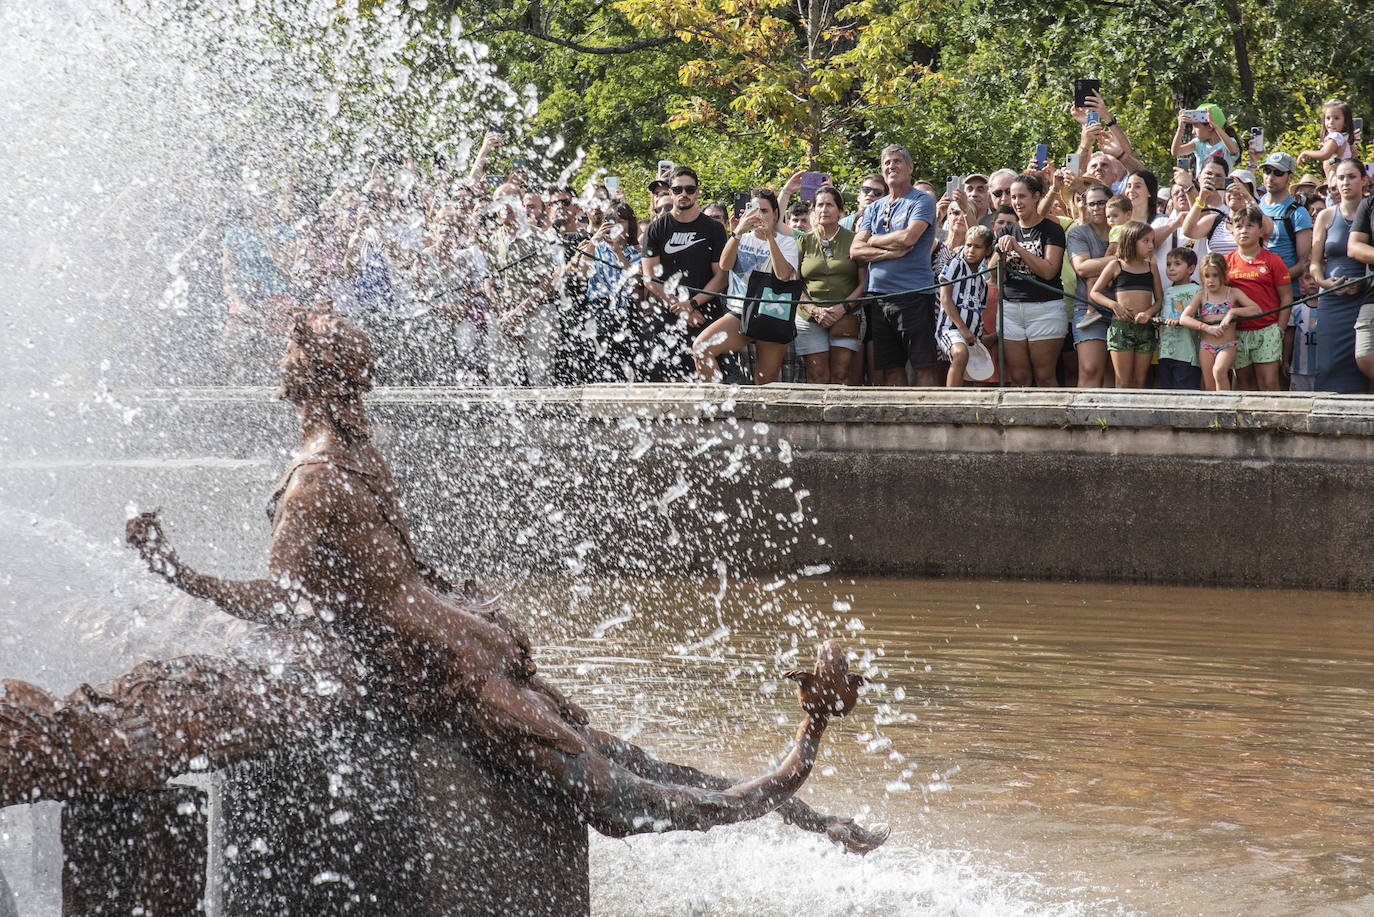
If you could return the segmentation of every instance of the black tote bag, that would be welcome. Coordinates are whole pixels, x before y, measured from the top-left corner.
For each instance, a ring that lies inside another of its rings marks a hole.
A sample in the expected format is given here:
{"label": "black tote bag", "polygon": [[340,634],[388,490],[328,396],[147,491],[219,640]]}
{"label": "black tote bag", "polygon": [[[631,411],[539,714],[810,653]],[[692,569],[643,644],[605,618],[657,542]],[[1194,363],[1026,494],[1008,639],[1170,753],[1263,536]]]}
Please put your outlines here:
{"label": "black tote bag", "polygon": [[741,333],[754,340],[777,343],[787,343],[793,340],[796,334],[795,318],[798,301],[805,293],[804,283],[798,280],[782,281],[769,271],[754,270],[749,277],[741,318]]}

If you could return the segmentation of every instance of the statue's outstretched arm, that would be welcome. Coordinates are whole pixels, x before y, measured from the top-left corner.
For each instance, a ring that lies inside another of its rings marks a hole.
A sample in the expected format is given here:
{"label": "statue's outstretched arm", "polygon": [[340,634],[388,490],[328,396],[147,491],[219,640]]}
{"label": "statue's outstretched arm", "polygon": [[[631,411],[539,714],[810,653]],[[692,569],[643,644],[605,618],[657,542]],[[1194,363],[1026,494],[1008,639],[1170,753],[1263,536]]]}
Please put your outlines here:
{"label": "statue's outstretched arm", "polygon": [[812,770],[827,721],[850,712],[856,701],[861,678],[848,673],[842,646],[832,640],[822,644],[814,671],[787,673],[799,682],[799,698],[807,715],[788,754],[768,773],[753,780],[735,782],[686,767],[655,761],[637,748],[593,729],[583,730],[586,748],[578,754],[544,743],[519,747],[517,757],[558,786],[588,824],[603,834],[616,837],[669,830],[701,830],[758,817],[776,809],[789,821],[811,831],[821,832],[855,852],[867,852],[886,840],[886,831],[869,832],[846,820],[824,816],[792,798]]}
{"label": "statue's outstretched arm", "polygon": [[151,571],[194,597],[209,600],[230,615],[255,623],[276,626],[290,626],[300,622],[295,610],[300,600],[311,598],[301,586],[301,573],[313,559],[316,538],[311,535],[322,531],[332,507],[328,488],[312,488],[323,491],[309,499],[288,499],[290,490],[297,487],[307,475],[297,475],[283,497],[282,511],[275,525],[267,579],[235,580],[199,573],[180,560],[167,542],[155,510],[142,513],[126,522],[126,542],[139,551]]}
{"label": "statue's outstretched arm", "polygon": [[165,539],[155,511],[142,513],[126,522],[126,541],[139,552],[151,571],[192,596],[213,602],[228,614],[255,623],[281,625],[288,623],[297,598],[291,591],[268,579],[232,580],[199,573],[181,561]]}
{"label": "statue's outstretched arm", "polygon": [[[736,781],[728,777],[707,773],[692,767],[656,759],[637,746],[598,730],[589,730],[602,754],[637,776],[660,783],[686,785],[716,790],[728,789]],[[784,821],[809,832],[823,834],[852,853],[866,854],[881,845],[889,837],[886,828],[871,830],[861,827],[853,820],[819,812],[797,797],[792,795],[775,810]]]}

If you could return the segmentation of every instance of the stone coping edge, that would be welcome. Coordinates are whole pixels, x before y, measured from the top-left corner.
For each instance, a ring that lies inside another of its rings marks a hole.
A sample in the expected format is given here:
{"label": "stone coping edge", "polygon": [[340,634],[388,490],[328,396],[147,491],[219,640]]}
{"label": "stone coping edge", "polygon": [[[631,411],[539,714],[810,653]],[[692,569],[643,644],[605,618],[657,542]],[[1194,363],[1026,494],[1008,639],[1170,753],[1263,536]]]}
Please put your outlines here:
{"label": "stone coping edge", "polygon": [[[725,419],[771,423],[963,425],[1104,429],[1118,427],[1282,433],[1333,436],[1374,436],[1374,396],[1289,392],[1170,392],[1151,390],[868,388],[778,384],[763,388],[681,384],[607,384],[562,388],[506,388],[390,387],[374,389],[366,398],[372,405],[448,405],[469,413],[578,414],[586,418],[703,421]],[[275,400],[275,390],[264,387],[185,387],[176,389],[129,389],[116,396],[126,404],[239,402],[256,403]]]}

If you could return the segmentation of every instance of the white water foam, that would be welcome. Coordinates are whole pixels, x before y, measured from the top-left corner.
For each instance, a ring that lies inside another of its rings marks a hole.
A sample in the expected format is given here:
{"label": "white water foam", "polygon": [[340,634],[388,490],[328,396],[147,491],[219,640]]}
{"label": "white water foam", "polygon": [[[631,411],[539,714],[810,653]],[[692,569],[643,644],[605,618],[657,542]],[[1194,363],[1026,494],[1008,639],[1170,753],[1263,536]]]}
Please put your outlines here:
{"label": "white water foam", "polygon": [[715,830],[707,834],[680,833],[638,836],[622,841],[593,836],[591,850],[593,914],[603,917],[793,917],[851,917],[855,915],[930,917],[1080,917],[1131,913],[1107,892],[1095,889],[1051,887],[1029,874],[1011,870],[973,852],[906,844],[898,836],[866,857],[847,854],[825,840],[771,820]]}

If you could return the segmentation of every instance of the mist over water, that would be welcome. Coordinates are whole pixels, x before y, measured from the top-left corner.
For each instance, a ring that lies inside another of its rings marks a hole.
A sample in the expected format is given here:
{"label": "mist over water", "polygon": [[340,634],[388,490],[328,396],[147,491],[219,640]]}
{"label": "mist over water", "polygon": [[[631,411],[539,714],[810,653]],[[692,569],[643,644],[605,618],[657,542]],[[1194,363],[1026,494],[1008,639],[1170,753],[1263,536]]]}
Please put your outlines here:
{"label": "mist over water", "polygon": [[205,362],[222,322],[219,241],[231,199],[260,215],[302,203],[322,205],[344,188],[360,189],[379,154],[407,152],[426,170],[440,157],[456,173],[465,174],[477,138],[492,121],[506,125],[514,137],[536,100],[497,79],[484,47],[461,39],[461,22],[421,29],[422,0],[388,2],[364,14],[355,0],[210,4],[94,1],[35,5],[7,4],[0,12],[0,157],[7,175],[0,187],[0,269],[5,328],[1,383],[6,389],[87,390],[101,384],[219,382]]}

